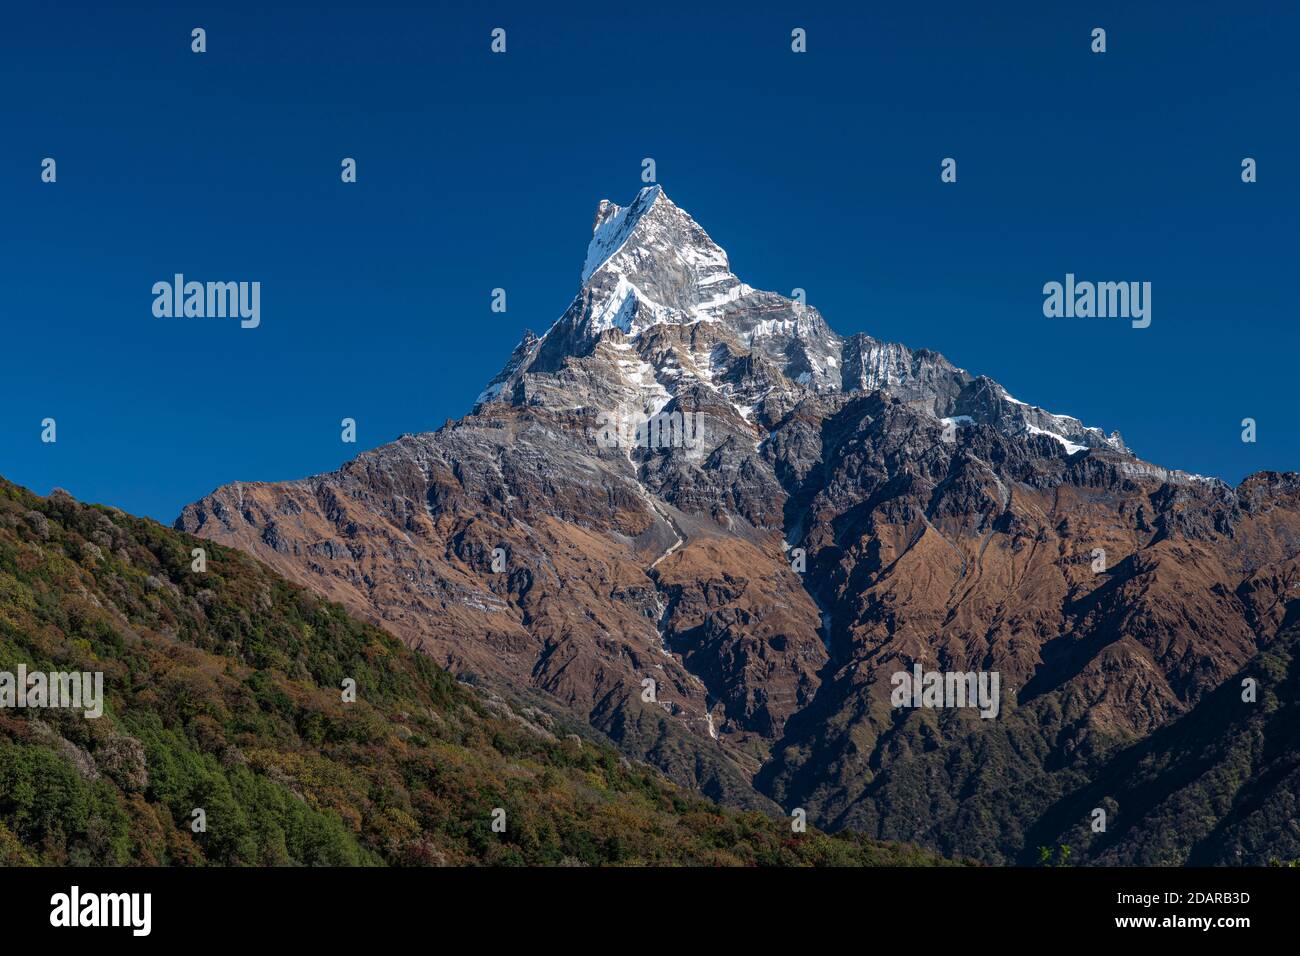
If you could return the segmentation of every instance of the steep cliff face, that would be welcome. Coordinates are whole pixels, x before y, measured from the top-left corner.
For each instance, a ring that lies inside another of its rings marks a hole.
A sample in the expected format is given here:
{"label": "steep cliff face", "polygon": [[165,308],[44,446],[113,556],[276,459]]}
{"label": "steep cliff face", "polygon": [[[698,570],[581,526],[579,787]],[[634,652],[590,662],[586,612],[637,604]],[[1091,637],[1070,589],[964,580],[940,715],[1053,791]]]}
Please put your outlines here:
{"label": "steep cliff face", "polygon": [[[684,782],[739,805],[806,807],[814,820],[953,848],[964,807],[1142,737],[1188,711],[1265,647],[1295,614],[1293,586],[1300,549],[1300,478],[1259,474],[1235,488],[1140,461],[1117,434],[1017,401],[993,380],[958,369],[937,353],[833,332],[814,307],[741,283],[722,250],[655,186],[625,207],[600,203],[577,295],[545,335],[527,334],[465,419],[363,454],[337,472],[295,482],[226,485],[184,510],[177,527],[246,549],[283,573],[389,628],[458,673],[538,691]],[[891,707],[890,676],[919,662],[925,669],[999,672],[1000,716]],[[1001,861],[1018,855],[1034,812],[1006,806],[1006,832],[965,853]]]}

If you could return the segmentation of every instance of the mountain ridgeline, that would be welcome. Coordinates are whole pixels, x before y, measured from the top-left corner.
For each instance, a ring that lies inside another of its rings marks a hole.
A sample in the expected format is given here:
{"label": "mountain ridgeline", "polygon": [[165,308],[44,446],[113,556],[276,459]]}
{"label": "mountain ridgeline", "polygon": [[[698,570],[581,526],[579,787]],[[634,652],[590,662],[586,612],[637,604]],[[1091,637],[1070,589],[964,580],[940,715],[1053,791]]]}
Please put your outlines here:
{"label": "mountain ridgeline", "polygon": [[[943,861],[934,854],[850,834],[794,833],[790,821],[727,810],[668,783],[656,769],[632,763],[587,732],[585,739],[537,708],[463,686],[429,658],[274,573],[247,555],[108,508],[83,505],[59,491],[46,500],[0,479],[0,674],[101,673],[102,714],[86,717],[86,708],[42,707],[35,697],[0,708],[0,864],[17,865],[573,865],[606,864],[796,865],[926,864]],[[204,565],[195,570],[193,549],[205,550]],[[348,682],[355,682],[355,700],[345,699]]]}
{"label": "mountain ridgeline", "polygon": [[[1295,690],[1289,664],[1300,583],[1300,476],[1261,472],[1235,486],[1144,462],[1118,435],[1016,399],[992,379],[958,368],[937,352],[835,333],[813,306],[744,284],[706,232],[655,185],[625,207],[601,202],[573,301],[541,337],[529,331],[465,418],[362,454],[335,472],[289,482],[228,484],[184,509],[177,528],[247,551],[289,578],[381,625],[456,674],[502,691],[535,693],[538,708],[579,719],[680,783],[733,806],[782,814],[801,807],[823,827],[913,842],[992,863],[1036,862],[1042,846],[1071,845],[1074,862],[1238,863],[1297,855],[1296,836],[1277,810],[1295,797],[1294,744],[1270,714],[1287,714]],[[966,708],[899,708],[891,698],[896,673],[997,673],[999,705],[992,720]],[[1249,753],[1225,738],[1231,727],[1270,741]],[[1249,702],[1239,684],[1252,668],[1269,675]],[[1105,831],[1089,828],[1096,808],[1107,809]],[[1199,798],[1195,825],[1177,806]]]}

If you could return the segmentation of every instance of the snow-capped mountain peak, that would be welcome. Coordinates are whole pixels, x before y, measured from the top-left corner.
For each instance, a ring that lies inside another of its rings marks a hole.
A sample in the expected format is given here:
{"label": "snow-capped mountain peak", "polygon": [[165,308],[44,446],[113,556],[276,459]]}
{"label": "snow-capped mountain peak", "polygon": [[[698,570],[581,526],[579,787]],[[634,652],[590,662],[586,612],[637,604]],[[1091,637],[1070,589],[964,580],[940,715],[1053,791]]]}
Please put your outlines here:
{"label": "snow-capped mountain peak", "polygon": [[582,292],[589,300],[590,331],[597,334],[612,327],[631,335],[659,323],[683,324],[714,320],[725,307],[750,291],[731,271],[726,254],[688,214],[670,200],[659,185],[644,187],[627,208],[603,199],[598,208],[582,272]]}
{"label": "snow-capped mountain peak", "polygon": [[702,396],[730,410],[739,429],[761,428],[760,404],[769,403],[768,417],[786,412],[808,395],[884,391],[944,422],[987,424],[1016,437],[1050,436],[1066,456],[1091,448],[1128,452],[1119,437],[1014,399],[997,382],[959,369],[937,352],[879,341],[860,333],[845,339],[836,334],[812,305],[744,284],[732,273],[727,253],[657,185],[643,187],[627,207],[603,199],[597,209],[583,267],[580,289],[563,316],[540,338],[526,338],[475,404],[497,401],[545,405],[559,409],[626,407],[655,415],[677,397],[698,404]]}
{"label": "snow-capped mountain peak", "polygon": [[601,200],[597,210],[593,230],[582,272],[581,281],[585,284],[594,272],[622,247],[644,214],[657,202],[666,198],[661,186],[645,186],[629,206],[623,208],[607,199]]}

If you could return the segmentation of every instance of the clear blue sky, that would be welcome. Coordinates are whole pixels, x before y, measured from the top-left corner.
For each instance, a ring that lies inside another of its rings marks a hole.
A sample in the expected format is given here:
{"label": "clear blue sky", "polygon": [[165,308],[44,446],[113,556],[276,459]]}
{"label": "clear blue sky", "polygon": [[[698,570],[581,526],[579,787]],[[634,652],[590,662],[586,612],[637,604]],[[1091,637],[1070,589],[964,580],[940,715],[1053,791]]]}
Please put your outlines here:
{"label": "clear blue sky", "polygon": [[[1300,469],[1297,361],[1297,37],[1300,21],[1294,3],[675,4],[487,3],[428,10],[429,4],[295,4],[275,12],[259,4],[9,4],[0,38],[0,474],[45,494],[53,487],[170,522],[182,506],[225,481],[290,479],[334,468],[358,451],[463,415],[526,328],[545,330],[574,295],[597,201],[635,196],[642,157],[654,156],[663,187],[729,251],[735,272],[751,285],[783,292],[802,286],[835,328],[937,349],[968,370],[993,376],[1019,398],[1121,433],[1145,459],[1236,481],[1256,469]],[[1140,331],[1119,320],[1043,318],[1041,286],[1071,270],[1081,278],[1153,282],[1153,325]],[[228,320],[153,318],[151,285],[179,271],[194,279],[262,281],[262,327],[249,331]],[[358,420],[358,445],[339,442],[342,417]],[[340,183],[342,157],[358,159],[359,183]],[[1239,181],[1243,156],[1259,160],[1259,183]],[[489,54],[489,31],[508,30],[508,53]],[[790,53],[792,27],[808,29],[808,54]],[[939,183],[944,156],[958,159],[958,184]],[[1092,27],[1108,29],[1108,53],[1089,52]],[[189,52],[193,26],[208,30],[208,53]],[[43,157],[57,158],[58,183],[38,181]],[[1258,419],[1259,443],[1242,444],[1239,422]],[[492,288],[508,289],[507,314],[489,311]],[[40,421],[58,420],[58,444],[41,444]]]}

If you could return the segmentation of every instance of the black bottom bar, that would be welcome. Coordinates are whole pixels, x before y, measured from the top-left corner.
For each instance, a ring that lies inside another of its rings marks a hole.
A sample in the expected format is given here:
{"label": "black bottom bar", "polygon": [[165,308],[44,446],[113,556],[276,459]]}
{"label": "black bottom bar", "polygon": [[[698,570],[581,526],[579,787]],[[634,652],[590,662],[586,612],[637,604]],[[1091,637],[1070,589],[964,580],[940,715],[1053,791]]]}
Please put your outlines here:
{"label": "black bottom bar", "polygon": [[[1295,919],[1297,871],[1289,869],[1011,869],[955,868],[835,870],[502,870],[72,869],[0,870],[0,905],[10,942],[37,935],[113,938],[148,945],[149,941],[214,943],[269,939],[371,946],[378,939],[426,938],[451,943],[451,931],[498,941],[505,935],[536,945],[541,934],[559,942],[577,931],[587,941],[642,936],[657,947],[678,928],[697,927],[691,935],[771,945],[770,934],[784,927],[802,932],[897,931],[907,939],[934,933],[935,943],[1049,931],[1056,940],[1099,937],[1241,939],[1243,933],[1286,930]],[[144,896],[133,910],[124,896],[105,900],[98,894],[148,894],[148,936],[134,936],[144,922]],[[75,885],[78,922],[117,918],[117,927],[52,926],[52,919],[71,924]]]}

